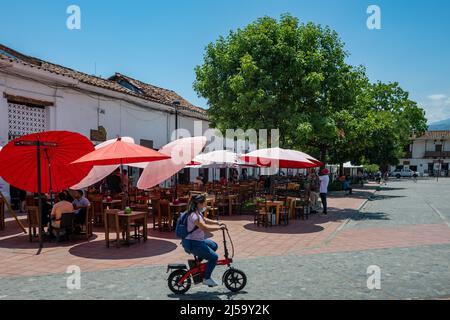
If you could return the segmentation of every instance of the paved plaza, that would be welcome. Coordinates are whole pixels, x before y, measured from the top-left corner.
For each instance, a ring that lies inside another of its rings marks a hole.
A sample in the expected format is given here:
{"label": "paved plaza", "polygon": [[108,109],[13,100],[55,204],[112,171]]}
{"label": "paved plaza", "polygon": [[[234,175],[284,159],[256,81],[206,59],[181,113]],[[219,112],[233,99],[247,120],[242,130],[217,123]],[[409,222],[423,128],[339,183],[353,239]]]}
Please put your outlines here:
{"label": "paved plaza", "polygon": [[[6,230],[0,232],[0,299],[215,299],[450,299],[450,200],[448,196],[450,179],[411,181],[411,180],[390,181],[387,186],[367,185],[350,196],[335,192],[330,198],[331,209],[329,216],[313,215],[308,221],[296,220],[285,226],[268,228],[256,227],[253,223],[253,217],[235,215],[226,219],[236,249],[235,266],[248,274],[248,284],[244,291],[233,296],[223,287],[211,289],[202,286],[194,287],[183,297],[172,295],[167,286],[166,264],[174,262],[185,262],[188,257],[179,246],[179,241],[173,234],[156,232],[150,227],[150,238],[148,242],[118,249],[105,247],[104,236],[99,229],[94,240],[67,244],[47,244],[38,256],[37,243],[29,243],[27,235],[21,234],[13,221],[9,221]],[[81,267],[81,289],[68,290],[66,269],[70,264]],[[368,266],[379,266],[381,273],[381,288],[372,290],[367,288]],[[217,268],[213,274],[219,280],[224,268]],[[214,238],[222,246],[218,232]]]}

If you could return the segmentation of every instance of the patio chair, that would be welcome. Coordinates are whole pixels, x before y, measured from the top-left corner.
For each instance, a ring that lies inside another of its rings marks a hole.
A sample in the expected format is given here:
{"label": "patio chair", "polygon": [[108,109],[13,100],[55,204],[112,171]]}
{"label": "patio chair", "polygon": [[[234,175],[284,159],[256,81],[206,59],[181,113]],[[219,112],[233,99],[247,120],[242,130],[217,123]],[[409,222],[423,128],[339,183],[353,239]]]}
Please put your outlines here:
{"label": "patio chair", "polygon": [[309,218],[309,196],[310,198],[309,192],[304,192],[301,197],[300,200],[296,200],[295,203],[296,216],[299,217],[303,220],[308,220]]}
{"label": "patio chair", "polygon": [[90,198],[91,205],[90,209],[92,210],[92,216],[94,225],[99,226],[103,225],[104,210],[103,203],[103,197],[100,195],[95,195]]}
{"label": "patio chair", "polygon": [[57,227],[53,226],[52,228],[56,234],[57,240],[58,242],[61,241],[61,230],[65,231],[65,232],[64,236],[66,240],[71,240],[73,239],[74,227],[74,212],[69,212],[71,213],[63,213],[59,221],[60,222],[59,227]]}
{"label": "patio chair", "polygon": [[172,230],[170,218],[170,202],[167,200],[162,200],[161,199],[160,204],[159,227],[160,231],[162,231],[166,230],[170,231]]}
{"label": "patio chair", "polygon": [[[140,243],[140,239],[144,237],[143,229],[148,226],[144,226],[144,219],[140,219],[142,220],[136,220],[129,226],[134,230],[134,234],[131,237],[139,241]],[[148,217],[148,215],[150,210],[148,204],[136,204],[131,207],[132,209],[133,210],[142,212],[146,212]],[[142,231],[141,233],[141,229],[142,227]]]}
{"label": "patio chair", "polygon": [[237,212],[235,213],[241,214],[242,212],[243,197],[239,194],[238,193],[235,197],[231,197],[229,201],[231,206],[232,212]]}
{"label": "patio chair", "polygon": [[222,194],[218,194],[216,197],[216,201],[215,202],[217,209],[218,214],[223,214],[228,211],[229,205],[227,197]]}
{"label": "patio chair", "polygon": [[267,227],[272,225],[270,217],[270,212],[266,202],[267,201],[261,202],[258,201],[256,205],[257,209],[255,213],[254,222],[258,227],[261,225],[267,228]]}
{"label": "patio chair", "polygon": [[154,231],[158,226],[159,229],[160,225],[160,219],[159,221],[160,213],[160,201],[162,201],[158,198],[152,198],[151,201],[152,210],[153,222],[153,227]]}
{"label": "patio chair", "polygon": [[37,231],[36,231],[39,227],[39,207],[35,206],[27,206],[27,219],[29,231],[29,241],[32,242],[33,237],[37,237]]}

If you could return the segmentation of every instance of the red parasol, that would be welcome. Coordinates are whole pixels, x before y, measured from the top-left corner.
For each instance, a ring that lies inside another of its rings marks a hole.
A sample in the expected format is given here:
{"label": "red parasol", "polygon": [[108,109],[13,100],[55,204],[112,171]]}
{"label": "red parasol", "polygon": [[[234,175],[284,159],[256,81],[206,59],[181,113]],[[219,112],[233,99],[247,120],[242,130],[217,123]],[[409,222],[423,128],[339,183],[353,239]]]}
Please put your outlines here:
{"label": "red parasol", "polygon": [[94,146],[87,138],[77,133],[62,131],[50,131],[23,136],[8,143],[2,150],[0,154],[0,175],[10,184],[27,191],[38,193],[39,213],[38,217],[39,223],[39,238],[40,248],[43,248],[42,225],[42,209],[41,192],[47,192],[60,191],[67,188],[83,179],[91,169],[93,165],[72,165],[71,162],[81,156],[93,150]]}
{"label": "red parasol", "polygon": [[[27,135],[11,141],[3,148],[0,154],[0,175],[10,184],[25,191],[46,193],[51,192],[57,192],[66,189],[82,180],[88,173],[91,169],[93,165],[87,164],[74,165],[70,163],[94,149],[93,144],[85,137],[80,134],[66,131],[50,131]],[[41,187],[38,191],[38,175],[37,144],[38,140],[40,143],[40,157]]]}
{"label": "red parasol", "polygon": [[98,149],[87,154],[72,163],[88,163],[99,166],[104,165],[125,164],[156,161],[168,159],[171,157],[153,150],[136,144],[123,141],[121,138],[117,138],[117,141],[104,147]]}
{"label": "red parasol", "polygon": [[285,168],[289,168],[294,169],[321,167],[323,165],[320,161],[305,153],[299,151],[286,149],[276,148],[270,148],[268,149],[260,149],[241,156],[242,160],[252,163],[257,164],[264,167]]}

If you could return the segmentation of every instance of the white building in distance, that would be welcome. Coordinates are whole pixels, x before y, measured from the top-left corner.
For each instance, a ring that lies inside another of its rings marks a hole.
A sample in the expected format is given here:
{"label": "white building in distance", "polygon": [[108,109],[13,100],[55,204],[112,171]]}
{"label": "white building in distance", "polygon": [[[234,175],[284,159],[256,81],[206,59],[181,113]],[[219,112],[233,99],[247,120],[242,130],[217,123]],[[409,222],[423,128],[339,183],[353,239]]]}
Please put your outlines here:
{"label": "white building in distance", "polygon": [[408,168],[418,172],[422,175],[435,176],[439,174],[441,176],[449,176],[450,150],[450,131],[428,131],[422,136],[419,137],[412,135],[411,142],[406,153],[405,158],[401,159],[397,169]]}

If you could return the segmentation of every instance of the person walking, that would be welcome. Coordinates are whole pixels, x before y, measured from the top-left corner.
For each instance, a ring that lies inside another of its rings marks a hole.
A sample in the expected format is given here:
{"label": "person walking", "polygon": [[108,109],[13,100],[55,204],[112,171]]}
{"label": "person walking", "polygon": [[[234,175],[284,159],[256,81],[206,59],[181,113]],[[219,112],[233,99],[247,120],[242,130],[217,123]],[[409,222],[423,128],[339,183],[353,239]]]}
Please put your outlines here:
{"label": "person walking", "polygon": [[323,214],[327,215],[327,197],[329,181],[329,170],[327,169],[323,169],[319,178],[320,182],[320,197],[322,202],[323,210]]}
{"label": "person walking", "polygon": [[311,207],[311,214],[318,214],[317,207],[319,195],[320,194],[318,194],[320,186],[320,182],[318,177],[314,169],[311,169],[311,170],[307,177],[307,183],[304,185],[308,185],[310,205]]}

